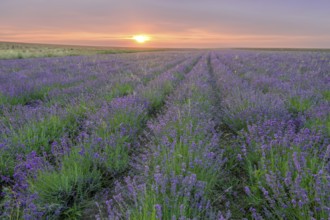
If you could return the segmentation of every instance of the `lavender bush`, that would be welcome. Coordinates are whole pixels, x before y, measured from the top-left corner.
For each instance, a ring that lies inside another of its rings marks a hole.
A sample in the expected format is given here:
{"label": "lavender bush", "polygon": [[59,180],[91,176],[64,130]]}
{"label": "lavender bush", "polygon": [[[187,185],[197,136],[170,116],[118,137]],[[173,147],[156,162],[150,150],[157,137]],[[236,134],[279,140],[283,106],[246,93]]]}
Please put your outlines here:
{"label": "lavender bush", "polygon": [[305,51],[211,50],[151,52],[143,53],[15,60],[0,60],[0,219],[208,219],[329,219],[330,215],[330,123],[330,77],[329,52]]}

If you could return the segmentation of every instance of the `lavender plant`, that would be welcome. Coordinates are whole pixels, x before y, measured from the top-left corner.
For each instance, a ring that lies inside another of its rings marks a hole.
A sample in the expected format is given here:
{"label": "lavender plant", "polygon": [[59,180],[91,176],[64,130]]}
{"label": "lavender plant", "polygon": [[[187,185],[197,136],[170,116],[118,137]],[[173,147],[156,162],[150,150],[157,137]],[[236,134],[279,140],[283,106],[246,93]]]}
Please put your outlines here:
{"label": "lavender plant", "polygon": [[88,218],[109,219],[328,219],[330,215],[330,175],[330,146],[329,53],[310,51],[300,52],[282,51],[234,50],[206,51],[182,51],[52,58],[41,58],[21,60],[0,60],[0,219],[84,219]]}

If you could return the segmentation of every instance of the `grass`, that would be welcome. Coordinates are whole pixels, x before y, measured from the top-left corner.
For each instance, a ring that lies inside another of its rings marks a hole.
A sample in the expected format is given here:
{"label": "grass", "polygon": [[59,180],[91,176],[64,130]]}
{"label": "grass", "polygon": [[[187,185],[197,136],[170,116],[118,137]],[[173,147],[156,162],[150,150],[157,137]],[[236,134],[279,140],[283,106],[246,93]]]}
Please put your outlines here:
{"label": "grass", "polygon": [[253,50],[260,51],[270,51],[287,52],[289,51],[294,52],[329,52],[330,50],[330,49],[318,48],[236,48],[234,49],[243,50],[250,50],[255,51]]}
{"label": "grass", "polygon": [[17,130],[12,130],[11,135],[8,137],[10,141],[11,148],[1,149],[0,160],[0,171],[9,176],[13,175],[16,162],[14,155],[19,154],[25,155],[33,151],[40,155],[44,152],[49,153],[51,152],[51,144],[55,141],[59,141],[60,138],[67,134],[70,139],[74,142],[75,138],[78,134],[81,121],[84,117],[87,109],[84,105],[81,105],[77,107],[71,107],[67,108],[67,114],[63,117],[56,115],[52,115],[40,121],[32,121],[24,126]]}
{"label": "grass", "polygon": [[314,129],[321,129],[329,138],[330,136],[330,113],[324,118],[318,118],[308,119],[305,124],[305,128],[306,127],[313,130]]}
{"label": "grass", "polygon": [[[169,141],[173,143],[173,149],[169,152],[168,147],[164,146],[160,148],[157,153],[162,156],[156,157],[152,160],[153,164],[151,167],[155,167],[157,163],[158,164],[162,164],[163,169],[169,176],[172,172],[178,175],[185,175],[188,173],[193,173],[198,176],[198,180],[205,181],[207,184],[207,188],[208,190],[214,186],[217,180],[218,175],[211,169],[205,170],[204,167],[197,164],[192,167],[188,166],[184,171],[182,168],[182,164],[189,164],[194,163],[196,159],[200,159],[200,156],[205,154],[205,148],[195,149],[191,149],[192,146],[197,146],[202,141],[208,140],[207,139],[206,135],[201,133],[195,134],[194,130],[198,119],[192,117],[188,115],[180,117],[180,120],[172,123],[168,123],[169,130],[173,131],[177,134],[176,139],[173,140],[169,134],[168,137]],[[190,136],[189,142],[184,142],[181,138],[183,136]],[[205,141],[204,145],[206,146],[210,143],[206,142]],[[183,111],[182,113],[178,113],[179,115],[183,115]],[[161,135],[166,137],[166,134]]]}
{"label": "grass", "polygon": [[104,47],[79,46],[60,45],[44,44],[21,43],[7,42],[0,42],[0,59],[24,59],[28,58],[49,57],[75,56],[85,55],[106,54],[131,53],[141,52],[160,51],[166,51],[170,49],[146,48],[138,48]]}
{"label": "grass", "polygon": [[33,193],[37,192],[39,196],[38,201],[42,204],[51,204],[46,211],[46,216],[52,217],[56,216],[60,219],[75,219],[82,216],[80,214],[85,200],[95,193],[101,186],[101,173],[96,168],[93,163],[93,160],[85,155],[81,156],[77,150],[73,150],[71,153],[63,158],[62,166],[60,172],[56,171],[40,171],[35,179],[31,179],[29,183],[29,189]]}
{"label": "grass", "polygon": [[[84,144],[83,148],[73,148],[70,153],[62,159],[62,165],[59,170],[49,171],[41,171],[36,178],[31,180],[29,189],[33,192],[37,192],[40,197],[39,204],[49,204],[52,210],[47,210],[50,217],[56,216],[56,213],[59,213],[59,219],[73,219],[81,217],[81,212],[88,199],[92,197],[96,191],[115,175],[124,171],[127,169],[129,160],[129,150],[126,144],[130,141],[128,136],[124,135],[116,139],[115,145],[98,146],[99,152],[90,150],[98,148],[95,144],[93,145]],[[124,124],[128,126],[139,126],[143,118],[137,118],[123,111],[119,111],[107,122],[109,126],[100,127],[97,132],[98,135],[106,140],[113,135],[114,132],[118,132],[119,127]],[[96,153],[102,155],[102,158],[96,157]]]}
{"label": "grass", "polygon": [[50,147],[52,143],[60,138],[65,134],[68,134],[69,137],[74,138],[77,133],[77,129],[79,129],[80,122],[84,116],[86,110],[81,107],[74,109],[68,109],[69,113],[63,118],[57,115],[53,115],[38,122],[32,122],[28,124],[13,134],[11,138],[14,143],[21,144],[25,144],[24,152],[30,152],[35,151],[39,153],[44,152],[50,152]]}
{"label": "grass", "polygon": [[248,123],[247,119],[242,117],[243,113],[248,111],[250,107],[251,110],[252,103],[251,103],[247,100],[243,100],[245,99],[241,98],[241,101],[230,105],[231,106],[227,106],[222,109],[222,127],[230,130],[236,133],[242,130],[247,128]]}
{"label": "grass", "polygon": [[149,88],[143,91],[142,97],[143,97],[150,102],[150,107],[149,111],[153,114],[157,113],[158,110],[164,105],[165,97],[172,91],[173,87],[174,86],[172,82],[168,81],[166,81],[162,86],[161,84],[161,88]]}
{"label": "grass", "polygon": [[112,137],[116,141],[112,141],[110,145],[109,142],[111,141],[105,141],[108,142],[103,147],[101,151],[105,156],[104,160],[100,161],[99,166],[103,173],[112,175],[124,172],[127,168],[129,164],[129,154],[130,150],[127,144],[134,141],[135,137],[134,133],[131,135],[127,134],[119,135],[123,129],[132,130],[136,132],[140,131],[143,127],[145,122],[149,117],[144,113],[137,115],[133,112],[120,109],[114,112],[113,112],[111,118],[106,119],[99,127],[96,131],[97,136],[104,140],[108,140]]}
{"label": "grass", "polygon": [[[290,216],[295,219],[302,219],[309,215],[309,211],[313,209],[313,204],[308,202],[301,207],[292,204],[291,200],[296,199],[294,195],[289,191],[300,189],[304,190],[307,194],[309,201],[313,201],[315,188],[315,179],[319,174],[320,167],[323,163],[317,155],[306,157],[306,166],[301,171],[298,166],[293,170],[288,167],[293,165],[292,159],[296,154],[299,159],[303,154],[298,147],[290,149],[282,146],[274,146],[265,156],[261,156],[261,152],[249,153],[246,159],[246,167],[249,178],[248,185],[251,191],[251,195],[248,196],[247,201],[250,205],[257,208],[266,207],[271,210],[272,214],[278,218],[281,218],[281,215]],[[278,182],[283,188],[275,188],[266,178],[272,178],[271,175],[279,175],[280,178],[276,178]],[[286,188],[285,179],[287,178],[292,179],[297,185],[290,189]],[[326,175],[321,178],[322,184],[326,185]],[[320,212],[317,216],[321,217],[326,217],[326,213]],[[268,200],[268,193],[271,198],[277,198],[274,201]],[[282,207],[280,202],[284,202],[288,207]]]}
{"label": "grass", "polygon": [[330,102],[330,90],[327,90],[322,93],[323,97],[326,101]]}
{"label": "grass", "polygon": [[[1,175],[8,176],[12,177],[14,173],[14,168],[16,164],[15,156],[8,151],[1,149],[0,150],[0,171]],[[1,188],[0,186],[0,190],[1,192]],[[0,183],[2,182],[1,180]]]}
{"label": "grass", "polygon": [[48,87],[43,87],[39,89],[35,89],[31,91],[26,91],[23,93],[19,95],[15,96],[5,96],[5,95],[0,93],[0,106],[3,105],[27,105],[32,103],[37,100],[41,100],[42,101],[47,99],[48,93],[50,90],[50,88]]}
{"label": "grass", "polygon": [[301,97],[296,96],[289,99],[287,103],[287,107],[289,111],[290,112],[295,115],[299,113],[303,113],[307,110],[311,108],[311,107],[314,103],[309,99],[305,99]]}
{"label": "grass", "polygon": [[111,91],[103,96],[104,100],[108,101],[106,102],[111,102],[112,99],[116,97],[126,96],[134,92],[134,87],[129,83],[125,83],[119,84],[121,83],[116,83],[115,85],[111,86]]}

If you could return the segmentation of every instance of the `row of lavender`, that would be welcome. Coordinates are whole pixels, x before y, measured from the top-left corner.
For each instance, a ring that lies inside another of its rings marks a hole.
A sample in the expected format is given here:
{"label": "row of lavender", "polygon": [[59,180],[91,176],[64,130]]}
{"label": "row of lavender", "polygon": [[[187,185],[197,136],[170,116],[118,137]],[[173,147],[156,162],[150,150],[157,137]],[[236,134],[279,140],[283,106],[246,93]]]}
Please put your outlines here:
{"label": "row of lavender", "polygon": [[[126,61],[132,68],[124,68],[122,63],[117,64],[122,67],[112,71],[112,57],[102,59],[98,58],[95,66],[86,61],[75,73],[75,69],[68,67],[76,81],[80,81],[80,72],[89,66],[93,67],[98,80],[98,84],[94,84],[89,88],[95,88],[88,96],[78,97],[77,101],[61,106],[57,101],[53,102],[37,99],[38,103],[32,106],[30,102],[2,102],[1,123],[3,128],[1,134],[1,191],[2,217],[32,219],[49,217],[54,218],[66,218],[77,217],[83,207],[82,203],[93,195],[119,174],[127,169],[130,154],[136,142],[137,135],[141,130],[147,119],[160,109],[164,99],[183,76],[196,59],[197,54],[186,54],[178,59],[176,54],[172,57],[167,54],[167,60],[161,54],[155,65],[146,65],[143,72],[132,62]],[[65,74],[52,83],[64,85]],[[36,68],[41,68],[47,60],[42,59]],[[22,113],[27,116],[24,122],[19,121]],[[68,63],[81,65],[76,59]],[[162,73],[161,69],[167,69],[172,66],[176,67]],[[47,79],[45,85],[36,84],[40,87],[49,85]],[[55,60],[54,68],[61,63]],[[132,78],[131,82],[124,79],[128,77]],[[35,91],[31,85],[32,89],[24,92]],[[65,63],[70,58],[63,59]],[[106,68],[108,58],[109,67]],[[0,87],[5,91],[7,87]],[[79,95],[84,92],[78,90]],[[166,60],[165,64],[158,65]],[[51,76],[57,75],[52,72]]]}
{"label": "row of lavender", "polygon": [[[122,69],[117,68],[118,70],[112,69],[113,64],[118,61],[109,58],[108,64],[104,61],[100,60],[93,66],[88,59],[82,57],[67,61],[67,59],[61,58],[64,62],[62,69],[66,69],[71,71],[75,81],[70,81],[69,86],[67,86],[67,77],[66,72],[56,74],[51,71],[53,81],[47,81],[48,83],[43,84],[41,79],[37,88],[31,87],[33,91],[38,91],[38,88],[47,87],[51,82],[53,86],[58,84],[65,88],[60,88],[54,89],[54,93],[62,95],[62,99],[57,99],[47,94],[42,93],[43,97],[48,96],[49,100],[43,100],[34,96],[30,99],[30,103],[2,103],[1,108],[1,137],[2,149],[9,148],[6,152],[1,154],[0,169],[3,175],[8,174],[12,176],[14,166],[12,158],[18,153],[35,151],[39,153],[44,150],[50,151],[51,143],[58,140],[65,135],[73,140],[81,128],[88,109],[94,109],[99,108],[103,101],[111,101],[112,98],[129,94],[133,92],[134,88],[145,81],[149,81],[154,77],[161,72],[161,68],[165,69],[172,65],[160,65],[162,61],[161,57],[155,64],[163,67],[150,67],[149,70],[154,74],[146,74],[138,68],[134,69],[135,57],[133,59],[131,68],[125,69],[125,74]],[[32,75],[58,68],[56,65],[60,65],[59,60],[45,59],[41,59],[39,64],[36,60],[26,61],[22,64],[12,61],[3,66],[8,68],[13,64],[12,68],[25,67],[25,63],[29,63],[30,69],[24,71]],[[20,94],[29,94],[31,91],[25,90],[18,84],[11,83],[10,81],[19,81],[20,74],[13,72],[10,78],[8,74],[6,87],[1,85],[2,91],[9,87],[13,90],[24,90],[16,94],[12,97],[20,97]],[[82,79],[88,72],[80,72],[89,66],[99,69],[92,71],[94,75],[99,76],[94,80]],[[76,61],[83,63],[82,67],[72,68]],[[141,61],[148,65],[153,66],[155,61]],[[44,62],[51,62],[53,67],[49,68]],[[26,84],[31,84],[35,82],[28,78]],[[172,58],[173,65],[179,62]],[[71,82],[80,82],[79,86]],[[70,63],[69,67],[65,66],[64,63]],[[102,68],[100,68],[98,63],[103,63]],[[31,100],[37,102],[31,105]],[[39,78],[48,79],[44,76]],[[117,65],[122,65],[122,61]],[[42,67],[37,73],[37,69]],[[10,95],[3,93],[10,97]]]}
{"label": "row of lavender", "polygon": [[185,58],[184,55],[179,58],[177,53],[162,54],[128,55],[85,57],[57,58],[47,58],[31,60],[20,60],[0,61],[0,105],[16,105],[18,104],[32,106],[41,101],[65,102],[69,102],[71,99],[85,93],[96,92],[100,88],[105,92],[110,92],[104,90],[109,89],[115,79],[128,80],[133,80],[147,82],[153,77],[155,72],[161,71],[165,65],[171,66]]}
{"label": "row of lavender", "polygon": [[97,219],[223,219],[230,217],[230,211],[226,212],[224,217],[218,208],[214,207],[214,202],[212,193],[217,187],[218,181],[224,177],[223,167],[225,160],[222,155],[222,150],[218,148],[220,136],[215,129],[217,123],[214,117],[216,100],[211,84],[211,76],[206,55],[190,72],[180,86],[167,101],[165,114],[159,116],[147,125],[152,135],[148,144],[148,149],[135,164],[137,175],[126,177],[124,183],[117,183],[112,197],[105,202],[106,210],[98,214]]}
{"label": "row of lavender", "polygon": [[232,213],[235,218],[270,219],[328,219],[330,215],[330,165],[329,161],[330,147],[329,142],[330,120],[330,102],[329,98],[330,78],[330,57],[328,53],[301,53],[229,51],[222,53],[215,53],[211,61],[217,81],[221,99],[221,127],[231,138],[222,142],[228,156],[227,166],[231,173],[230,181],[222,187],[232,186],[236,189],[227,195],[227,199],[236,202],[236,206],[232,207]]}
{"label": "row of lavender", "polygon": [[[329,114],[330,58],[328,53],[300,53],[231,51],[227,50],[204,55],[194,67],[198,53],[168,53],[135,57],[115,56],[104,56],[84,58],[71,58],[42,59],[37,67],[28,62],[13,65],[7,63],[0,68],[4,80],[11,77],[17,81],[23,76],[28,87],[17,93],[18,101],[14,98],[18,88],[10,89],[9,82],[1,84],[1,141],[0,156],[2,217],[15,219],[64,218],[84,218],[91,206],[87,203],[97,198],[93,195],[109,192],[105,204],[97,203],[98,219],[229,219],[328,219],[330,211]],[[63,73],[64,77],[56,78],[54,86],[40,75],[48,61],[54,62],[50,76]],[[15,74],[30,65],[35,66],[32,72]],[[34,78],[33,71],[39,74],[35,78],[38,82],[34,91],[33,80],[29,81],[27,76]],[[121,177],[129,171],[129,176],[121,182]],[[57,65],[61,62],[69,64],[62,68]],[[34,95],[36,91],[42,91],[42,96]],[[66,84],[65,78],[73,80]],[[74,66],[79,69],[74,75]],[[113,189],[114,180],[118,181]]]}

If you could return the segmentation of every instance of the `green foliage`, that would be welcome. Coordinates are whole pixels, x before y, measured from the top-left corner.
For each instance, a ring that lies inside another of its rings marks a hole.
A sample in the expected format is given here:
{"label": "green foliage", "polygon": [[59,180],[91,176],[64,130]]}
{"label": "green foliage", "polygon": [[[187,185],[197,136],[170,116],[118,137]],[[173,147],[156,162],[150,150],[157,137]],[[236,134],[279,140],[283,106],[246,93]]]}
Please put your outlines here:
{"label": "green foliage", "polygon": [[[56,83],[52,84],[51,88],[65,89],[68,88],[80,85],[81,84],[85,81],[81,80],[77,80],[77,81],[66,83],[65,84],[61,83]],[[95,76],[90,76],[93,77],[97,77]],[[91,78],[90,80],[92,80]]]}
{"label": "green foliage", "polygon": [[330,136],[330,113],[324,118],[312,118],[307,120],[305,124],[305,128],[306,127],[310,129],[321,129],[329,138]]}
{"label": "green foliage", "polygon": [[110,145],[107,144],[104,148],[102,153],[105,155],[105,158],[101,160],[95,161],[97,165],[98,169],[102,173],[104,178],[103,181],[107,181],[109,179],[113,178],[113,176],[123,172],[128,169],[130,157],[129,156],[130,151],[128,147],[127,142],[129,137],[128,136],[124,136],[116,139],[116,142],[114,146]]}
{"label": "green foliage", "polygon": [[152,89],[147,89],[149,90],[144,90],[143,95],[143,97],[149,101],[150,103],[150,111],[151,113],[155,113],[162,105],[163,107],[164,101],[163,93],[159,92],[161,91],[156,91]]}
{"label": "green foliage", "polygon": [[61,118],[54,115],[50,117],[39,122],[32,122],[25,126],[12,136],[13,143],[22,144],[26,146],[21,150],[27,153],[35,150],[36,152],[41,153],[43,147],[48,153],[50,149],[50,144],[58,138],[65,133]]}
{"label": "green foliage", "polygon": [[150,106],[151,106],[149,110],[151,114],[153,114],[157,112],[164,104],[165,98],[173,89],[173,82],[169,81],[165,81],[164,84],[160,85],[161,88],[153,88],[145,89],[143,92],[142,96],[150,102]]}
{"label": "green foliage", "polygon": [[146,119],[144,114],[139,115],[137,116],[134,112],[118,110],[118,111],[114,112],[111,118],[102,122],[99,128],[97,129],[96,134],[100,137],[104,139],[108,138],[111,134],[115,132],[119,132],[122,127],[128,128],[141,128],[144,121]]}
{"label": "green foliage", "polygon": [[123,172],[128,167],[129,159],[129,151],[127,143],[134,141],[135,136],[125,135],[119,135],[122,128],[127,129],[132,129],[136,132],[142,129],[147,118],[146,114],[140,114],[138,115],[134,112],[118,110],[119,111],[113,112],[112,117],[102,122],[96,131],[97,136],[107,141],[111,136],[113,134],[117,133],[115,140],[114,146],[107,144],[103,149],[106,156],[106,160],[99,165],[104,172],[117,173]]}
{"label": "green foliage", "polygon": [[[311,153],[305,160],[306,167],[302,171],[294,162],[295,153],[298,158],[303,154],[298,147],[289,148],[284,146],[273,146],[269,151],[261,152],[261,149],[249,151],[245,160],[245,171],[248,175],[248,184],[251,194],[246,199],[246,204],[261,210],[261,207],[267,207],[271,210],[273,215],[279,218],[283,215],[286,216],[290,216],[294,219],[302,219],[309,215],[310,210],[314,210],[314,206],[311,202],[306,203],[301,207],[297,205],[293,205],[291,201],[297,198],[291,197],[290,190],[294,190],[296,189],[303,190],[307,193],[308,201],[313,201],[316,195],[315,192],[316,184],[327,185],[326,174],[320,176],[319,171],[322,169],[323,163],[322,159],[317,155]],[[293,183],[298,184],[293,187],[286,184],[286,179],[290,179]],[[275,183],[270,182],[272,175],[277,176],[276,180],[280,180],[279,182]],[[315,214],[321,218],[323,214],[326,216],[326,214],[321,212],[317,213],[315,209]],[[315,180],[316,176],[319,176],[321,182],[317,183]],[[278,184],[279,188],[271,187],[271,184]],[[288,207],[283,207],[279,202],[284,202]],[[277,198],[273,202],[266,198]],[[267,191],[266,195],[263,189]],[[291,167],[297,167],[294,169]]]}
{"label": "green foliage", "polygon": [[108,102],[110,102],[113,98],[123,96],[129,95],[129,94],[133,93],[134,89],[132,85],[128,83],[124,83],[122,84],[118,83],[111,87],[111,91],[103,97]]}
{"label": "green foliage", "polygon": [[[201,134],[197,135],[187,134],[187,133],[195,131],[189,129],[192,123],[193,125],[195,120],[190,117],[185,117],[180,119],[181,120],[174,124],[170,124],[174,131],[175,130],[178,135],[176,140],[171,140],[170,134],[168,135],[169,141],[173,142],[175,143],[173,151],[169,152],[167,148],[160,148],[159,152],[160,156],[152,160],[154,164],[161,164],[166,171],[169,176],[173,172],[177,175],[187,175],[187,173],[192,173],[197,174],[198,180],[205,181],[207,184],[206,188],[208,189],[212,188],[216,184],[218,177],[217,173],[212,169],[205,170],[202,166],[194,165],[193,167],[189,166],[184,170],[182,168],[182,164],[190,164],[194,162],[196,158],[200,158],[204,153],[204,149],[198,149],[192,150],[191,147],[197,143],[197,144],[202,141],[205,141],[205,135]],[[190,135],[189,143],[185,143],[179,138],[181,137],[180,133],[186,133],[184,136]],[[207,143],[204,144],[207,145]]]}
{"label": "green foliage", "polygon": [[289,111],[290,112],[294,114],[303,113],[310,108],[313,104],[312,100],[308,99],[304,99],[300,97],[293,97],[289,99],[287,103],[287,107]]}
{"label": "green foliage", "polygon": [[[209,197],[219,181],[219,175],[222,170],[218,169],[212,169],[212,167],[205,168],[205,166],[194,163],[197,160],[204,160],[200,157],[206,153],[204,146],[209,145],[206,140],[210,140],[206,133],[200,133],[196,132],[198,122],[199,118],[191,116],[191,103],[198,103],[198,109],[203,112],[204,110],[207,112],[211,106],[208,99],[205,94],[201,94],[197,87],[191,86],[192,93],[190,97],[180,103],[175,103],[183,108],[185,111],[177,111],[176,120],[168,121],[156,137],[165,138],[171,147],[162,145],[162,141],[155,139],[155,145],[160,145],[157,149],[157,156],[150,158],[149,167],[152,173],[156,173],[157,167],[161,165],[162,175],[169,177],[172,175],[185,176],[189,176],[191,173],[196,174],[198,180],[206,183],[205,193],[205,197]],[[187,216],[195,217],[199,215],[203,212],[191,208],[189,200],[187,196],[173,195],[169,190],[162,193],[158,192],[156,188],[151,186],[155,185],[155,178],[149,178],[147,184],[147,189],[142,194],[137,196],[139,206],[130,210],[130,219],[142,220],[143,219],[157,219],[156,215],[155,204],[160,204],[162,208],[162,219],[170,219],[174,216]],[[197,145],[203,141],[203,146],[193,147]],[[189,137],[185,141],[180,138]],[[187,165],[183,170],[183,164]],[[176,134],[173,138],[172,134]],[[194,164],[193,166],[188,164]]]}
{"label": "green foliage", "polygon": [[248,124],[246,118],[242,117],[244,112],[248,112],[248,111],[253,105],[254,104],[249,102],[249,101],[241,99],[240,102],[231,103],[231,105],[224,108],[221,120],[222,118],[223,129],[234,133],[237,133],[243,129],[246,129]]}
{"label": "green foliage", "polygon": [[[14,155],[10,152],[3,149],[0,149],[0,171],[1,175],[8,176],[13,176],[14,172],[15,164],[15,159]],[[1,184],[1,179],[0,182]],[[0,191],[1,193],[1,188]]]}
{"label": "green foliage", "polygon": [[[162,88],[161,90],[163,94],[163,97],[168,95],[172,91],[174,87],[173,86],[173,82],[169,81],[165,81],[163,85],[162,84]],[[176,74],[177,77],[181,76],[182,79],[183,76],[179,74],[178,74]]]}
{"label": "green foliage", "polygon": [[143,84],[143,85],[147,85],[152,79],[150,76],[150,78],[148,77],[143,77],[141,80]]}
{"label": "green foliage", "polygon": [[13,97],[4,95],[0,93],[0,105],[6,105],[4,104],[15,105],[25,105],[29,104],[34,101],[39,100],[41,100],[42,101],[47,99],[50,88],[48,87],[41,87],[43,88],[33,90],[31,91],[27,91],[19,95]]}
{"label": "green foliage", "polygon": [[62,213],[57,217],[60,219],[74,219],[80,217],[85,200],[95,193],[101,186],[101,173],[97,170],[93,164],[93,160],[85,155],[81,156],[75,149],[70,155],[64,157],[62,166],[59,171],[40,171],[35,179],[30,180],[30,186],[29,190],[34,193],[38,193],[39,197],[38,203],[43,205],[48,203],[47,215],[52,218],[54,217],[56,212]]}
{"label": "green foliage", "polygon": [[[182,80],[184,79],[184,75],[182,73],[178,72],[174,73],[175,78],[176,78],[181,81]],[[186,69],[185,72],[188,72],[189,70],[190,69]]]}
{"label": "green foliage", "polygon": [[83,106],[73,107],[67,109],[68,112],[66,116],[62,117],[56,115],[52,115],[40,121],[32,121],[17,131],[13,131],[10,138],[14,144],[24,144],[25,148],[19,148],[21,153],[26,153],[34,151],[38,153],[42,153],[42,151],[50,152],[51,145],[54,141],[58,141],[65,133],[72,139],[77,135],[79,131],[80,121],[85,117],[85,113],[87,109]]}
{"label": "green foliage", "polygon": [[326,101],[330,102],[330,90],[327,90],[322,93],[323,97]]}
{"label": "green foliage", "polygon": [[93,105],[91,104],[86,103],[82,101],[82,102],[74,106],[69,105],[66,109],[67,113],[63,119],[62,122],[62,127],[64,128],[65,132],[72,141],[74,141],[74,138],[78,135],[81,128],[80,127],[83,120],[85,120],[87,112],[88,113],[94,113],[95,109]]}
{"label": "green foliage", "polygon": [[18,205],[20,204],[15,203],[13,199],[15,196],[15,194],[10,187],[5,187],[4,185],[0,185],[0,193],[1,191],[0,200],[0,213],[6,209],[6,212],[9,213],[10,218],[6,218],[12,220],[21,220],[22,218],[22,208]]}
{"label": "green foliage", "polygon": [[24,57],[22,53],[20,52],[18,53],[17,54],[17,59],[23,59]]}
{"label": "green foliage", "polygon": [[[142,220],[149,219],[156,220],[157,218],[155,206],[155,204],[161,204],[162,206],[162,219],[171,219],[173,215],[174,216],[180,216],[182,212],[180,208],[181,204],[184,208],[189,207],[189,201],[183,196],[179,197],[179,199],[175,200],[176,201],[170,200],[167,204],[163,202],[166,200],[158,193],[155,190],[157,189],[150,189],[145,192],[145,194],[139,195],[138,198],[142,198],[141,199],[139,204],[141,204],[138,209],[136,208],[131,210],[130,215],[130,219],[133,220]],[[185,209],[187,210],[184,210],[185,214],[188,214],[189,210]]]}

